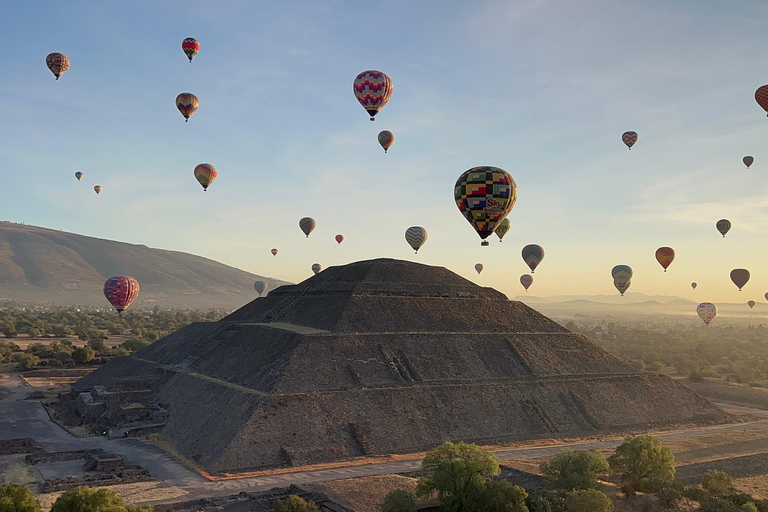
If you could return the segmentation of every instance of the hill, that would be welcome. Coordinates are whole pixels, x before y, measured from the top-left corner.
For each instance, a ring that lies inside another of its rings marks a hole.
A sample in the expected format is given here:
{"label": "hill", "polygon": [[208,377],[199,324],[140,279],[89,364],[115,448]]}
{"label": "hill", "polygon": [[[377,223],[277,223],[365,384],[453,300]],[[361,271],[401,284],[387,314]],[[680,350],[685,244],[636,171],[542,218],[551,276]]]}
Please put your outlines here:
{"label": "hill", "polygon": [[146,246],[96,238],[31,226],[0,222],[0,299],[36,303],[87,306],[109,306],[102,292],[103,282],[113,275],[130,275],[140,282],[141,292],[133,307],[216,307],[228,309],[239,307],[256,297],[253,282],[264,279],[272,290],[286,282],[263,277],[231,267],[209,259],[181,252],[150,248]]}

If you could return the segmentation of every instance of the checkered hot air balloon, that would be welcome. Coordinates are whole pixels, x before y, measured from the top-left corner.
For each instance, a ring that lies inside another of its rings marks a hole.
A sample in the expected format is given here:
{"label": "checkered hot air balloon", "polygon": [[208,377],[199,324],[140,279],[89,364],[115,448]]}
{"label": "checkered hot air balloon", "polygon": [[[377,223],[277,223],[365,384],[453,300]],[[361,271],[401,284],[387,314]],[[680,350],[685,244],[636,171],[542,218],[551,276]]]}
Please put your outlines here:
{"label": "checkered hot air balloon", "polygon": [[182,49],[188,58],[191,64],[193,58],[199,53],[200,49],[200,44],[196,39],[192,38],[185,38],[182,42]]}
{"label": "checkered hot air balloon", "polygon": [[103,290],[106,298],[115,308],[119,314],[130,306],[131,303],[137,298],[140,289],[139,284],[134,278],[127,276],[116,276],[109,279],[105,282]]}
{"label": "checkered hot air balloon", "polygon": [[538,266],[544,258],[544,250],[541,246],[534,244],[529,244],[524,247],[521,254],[524,261],[529,267],[533,273]]}
{"label": "checkered hot air balloon", "polygon": [[405,233],[405,238],[407,242],[414,250],[417,255],[419,250],[427,240],[428,236],[427,230],[425,228],[418,226],[412,226],[407,229]]}
{"label": "checkered hot air balloon", "polygon": [[673,261],[675,257],[675,252],[672,248],[668,247],[659,247],[655,253],[655,257],[659,263],[664,269],[664,272],[666,272],[667,268]]}
{"label": "checkered hot air balloon", "polygon": [[216,169],[213,165],[205,163],[201,163],[196,166],[193,172],[194,176],[200,184],[204,189],[205,192],[207,189],[214,181],[217,177],[218,174]]}
{"label": "checkered hot air balloon", "polygon": [[313,218],[305,217],[299,220],[299,226],[302,232],[306,235],[307,239],[316,226],[316,222]]}
{"label": "checkered hot air balloon", "polygon": [[528,288],[532,285],[533,281],[533,277],[529,274],[525,274],[520,277],[520,282],[527,292]]}
{"label": "checkered hot air balloon", "polygon": [[66,72],[70,66],[70,62],[66,55],[59,53],[49,53],[46,58],[46,64],[49,69],[55,76],[57,81],[60,76]]}
{"label": "checkered hot air balloon", "polygon": [[388,130],[383,130],[378,135],[378,141],[387,154],[387,151],[392,145],[395,139],[394,134]]}
{"label": "checkered hot air balloon", "polygon": [[372,70],[361,72],[356,78],[353,85],[353,91],[357,99],[370,116],[370,120],[375,121],[374,116],[378,114],[383,107],[387,104],[391,97],[393,90],[393,85],[391,79],[383,72]]}
{"label": "checkered hot air balloon", "polygon": [[755,98],[758,104],[768,113],[768,85],[763,85],[756,90],[755,94]]}
{"label": "checkered hot air balloon", "polygon": [[716,305],[710,302],[703,302],[698,305],[696,309],[697,313],[707,326],[717,314],[717,309]]}
{"label": "checkered hot air balloon", "polygon": [[184,117],[186,122],[188,122],[190,116],[192,116],[198,108],[199,104],[198,98],[194,95],[190,93],[182,93],[177,96],[176,101],[176,105],[178,109]]}
{"label": "checkered hot air balloon", "polygon": [[627,147],[631,150],[632,146],[637,142],[638,138],[638,134],[633,131],[627,131],[622,134],[622,140]]}
{"label": "checkered hot air balloon", "polygon": [[457,180],[454,190],[454,198],[460,211],[477,232],[483,241],[481,245],[488,246],[486,238],[492,234],[513,208],[517,197],[517,187],[513,178],[504,170],[496,167],[486,166],[480,166],[465,171]]}
{"label": "checkered hot air balloon", "polygon": [[511,221],[506,217],[497,227],[494,232],[498,237],[500,242],[502,242],[503,238],[510,229],[511,225]]}

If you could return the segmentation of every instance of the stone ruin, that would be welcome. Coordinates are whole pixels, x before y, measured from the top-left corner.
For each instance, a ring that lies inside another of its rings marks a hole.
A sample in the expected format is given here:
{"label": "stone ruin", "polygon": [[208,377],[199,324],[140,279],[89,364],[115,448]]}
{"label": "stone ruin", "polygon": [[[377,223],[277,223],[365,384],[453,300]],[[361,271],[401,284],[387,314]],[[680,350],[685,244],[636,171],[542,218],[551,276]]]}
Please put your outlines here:
{"label": "stone ruin", "polygon": [[74,384],[74,392],[101,395],[122,378],[152,379],[151,391],[141,403],[154,403],[168,412],[162,434],[180,452],[213,473],[230,472],[335,461],[357,457],[425,451],[447,440],[483,443],[498,443],[535,439],[620,433],[685,424],[711,424],[731,421],[725,412],[679,383],[663,375],[635,369],[520,302],[512,301],[496,290],[476,285],[444,268],[390,259],[378,259],[331,267],[296,285],[283,286],[248,304],[216,323],[193,323],[126,358],[114,360]]}

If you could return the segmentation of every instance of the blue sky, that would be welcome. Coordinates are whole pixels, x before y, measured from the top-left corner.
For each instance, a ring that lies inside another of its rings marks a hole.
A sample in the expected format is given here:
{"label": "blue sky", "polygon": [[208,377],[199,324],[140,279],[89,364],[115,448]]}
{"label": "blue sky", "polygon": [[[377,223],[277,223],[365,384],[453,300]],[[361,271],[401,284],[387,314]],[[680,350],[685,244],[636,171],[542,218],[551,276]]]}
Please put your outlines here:
{"label": "blue sky", "polygon": [[[0,163],[5,179],[1,219],[202,255],[257,273],[297,282],[311,275],[312,262],[327,266],[376,257],[394,257],[443,266],[512,297],[524,292],[517,279],[528,270],[519,253],[525,244],[538,243],[547,251],[529,293],[535,295],[614,293],[609,269],[625,263],[635,270],[631,291],[725,302],[761,300],[768,289],[768,221],[768,119],[754,100],[754,89],[768,82],[768,68],[761,50],[768,23],[768,3],[751,1],[522,0],[518,1],[268,2],[19,2],[2,16]],[[520,191],[505,241],[485,247],[455,206],[451,193],[458,175],[477,164],[502,167],[515,178]],[[352,93],[353,78],[366,68],[385,71],[395,83],[392,99],[372,124]],[[204,193],[191,174],[196,164],[205,162],[217,166],[220,178]],[[174,105],[176,94],[189,91],[200,98],[200,108],[186,124]],[[57,82],[44,65],[49,52],[65,52],[72,66]],[[402,234],[411,225],[425,226],[430,239],[416,256]],[[673,246],[678,256],[665,275],[652,256],[658,246]],[[728,278],[731,268],[750,268],[753,278],[740,294]],[[190,66],[179,45],[184,37],[197,37],[203,49]],[[392,129],[397,139],[386,156],[376,142],[376,133]],[[319,225],[308,240],[297,227],[299,218],[313,216]],[[720,217],[732,220],[733,230],[723,240],[713,226]],[[626,129],[639,132],[638,144],[629,152],[620,140]],[[750,171],[740,161],[747,153],[756,158]],[[105,188],[98,198],[91,188],[97,183]],[[333,238],[339,232],[347,239],[339,247]],[[479,277],[473,269],[478,261],[486,267]],[[80,183],[73,176],[78,169],[86,174]]]}

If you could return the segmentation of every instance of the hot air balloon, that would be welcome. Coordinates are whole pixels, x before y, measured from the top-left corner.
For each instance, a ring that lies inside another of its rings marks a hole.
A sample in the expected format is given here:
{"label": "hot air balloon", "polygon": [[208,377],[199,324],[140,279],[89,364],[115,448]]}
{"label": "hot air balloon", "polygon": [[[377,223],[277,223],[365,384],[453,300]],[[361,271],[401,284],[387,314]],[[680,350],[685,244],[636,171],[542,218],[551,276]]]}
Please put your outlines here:
{"label": "hot air balloon", "polygon": [[497,227],[494,232],[498,237],[501,243],[503,238],[509,230],[511,226],[511,221],[506,217]]}
{"label": "hot air balloon", "polygon": [[633,131],[627,131],[622,134],[622,140],[628,147],[631,151],[631,147],[637,142],[638,138],[638,134]]}
{"label": "hot air balloon", "polygon": [[395,139],[394,135],[391,131],[385,130],[378,133],[378,140],[383,149],[387,154],[387,151],[392,145]]}
{"label": "hot air balloon", "polygon": [[414,250],[417,255],[419,250],[427,240],[428,236],[427,230],[425,228],[418,226],[413,226],[408,228],[405,232],[405,238],[408,243]]}
{"label": "hot air balloon", "polygon": [[188,122],[189,117],[194,114],[197,109],[199,105],[199,101],[197,97],[190,93],[182,93],[177,96],[176,101],[176,105],[178,109],[184,117],[186,122]]}
{"label": "hot air balloon", "polygon": [[460,211],[475,229],[483,241],[481,245],[488,246],[486,238],[491,235],[512,209],[516,201],[517,195],[517,187],[513,178],[504,170],[496,167],[482,166],[467,170],[458,178],[454,190],[455,201]]}
{"label": "hot air balloon", "polygon": [[199,53],[200,49],[200,44],[196,39],[192,38],[185,38],[182,42],[182,50],[187,56],[191,65],[191,63],[193,58]]}
{"label": "hot air balloon", "polygon": [[701,319],[708,325],[717,314],[717,308],[715,304],[708,302],[703,302],[697,306],[696,310]]}
{"label": "hot air balloon", "polygon": [[274,257],[275,256],[276,256],[278,252],[278,249],[274,248],[270,251]]}
{"label": "hot air balloon", "polygon": [[749,300],[747,303],[751,310],[755,305],[757,303],[753,300]]}
{"label": "hot air balloon", "polygon": [[307,239],[316,226],[316,221],[312,218],[308,217],[300,218],[299,225],[300,229],[306,235]]}
{"label": "hot air balloon", "polygon": [[528,288],[532,285],[533,281],[533,277],[529,274],[525,274],[520,277],[520,282],[527,292]]}
{"label": "hot air balloon", "polygon": [[696,282],[692,282],[691,285],[692,289],[696,290],[695,289],[697,288],[697,284]]}
{"label": "hot air balloon", "polygon": [[483,264],[479,263],[477,263],[474,267],[477,273],[479,274],[483,271],[484,267]]}
{"label": "hot air balloon", "polygon": [[193,173],[195,177],[200,184],[204,189],[205,192],[207,189],[214,181],[217,177],[218,174],[216,169],[212,164],[203,163],[196,166]]}
{"label": "hot air balloon", "polygon": [[95,185],[97,186],[94,186],[94,190],[97,195],[101,192],[103,188],[99,185]]}
{"label": "hot air balloon", "polygon": [[70,62],[66,55],[59,53],[49,53],[46,58],[46,64],[49,69],[55,76],[57,81],[61,75],[67,71],[70,66]]}
{"label": "hot air balloon", "polygon": [[525,262],[529,267],[533,273],[544,257],[544,251],[542,247],[534,244],[530,244],[525,246],[522,250],[522,257]]}
{"label": "hot air balloon", "polygon": [[318,263],[314,263],[311,268],[315,275],[319,273],[322,269],[321,265]]}
{"label": "hot air balloon", "polygon": [[717,229],[722,235],[724,239],[726,234],[731,228],[731,224],[729,220],[725,219],[720,219],[722,220],[717,221],[716,226]]}
{"label": "hot air balloon", "polygon": [[746,269],[735,269],[730,272],[730,277],[733,283],[738,287],[739,291],[743,290],[742,289],[750,279],[750,272]]}
{"label": "hot air balloon", "polygon": [[265,281],[256,281],[254,284],[254,288],[260,296],[261,296],[266,289],[267,289],[268,285]]}
{"label": "hot air balloon", "polygon": [[753,164],[754,160],[755,159],[751,156],[747,156],[743,157],[743,162],[749,170],[749,167]]}
{"label": "hot air balloon", "polygon": [[624,296],[624,294],[631,284],[631,280],[625,281],[618,281],[614,280],[614,286],[618,289],[616,290],[620,291],[621,296]]}
{"label": "hot air balloon", "polygon": [[105,283],[103,289],[104,294],[107,299],[115,308],[119,315],[124,310],[129,307],[132,302],[137,298],[140,289],[139,284],[134,278],[127,276],[116,276],[108,279]]}
{"label": "hot air balloon", "polygon": [[768,113],[768,85],[763,85],[756,90],[755,94],[755,98],[758,104]]}
{"label": "hot air balloon", "polygon": [[353,85],[353,90],[357,99],[370,116],[370,121],[375,121],[374,116],[387,104],[391,97],[393,90],[393,85],[391,79],[385,74],[379,71],[370,70],[360,73],[356,78]]}
{"label": "hot air balloon", "polygon": [[768,302],[768,291],[764,296]]}
{"label": "hot air balloon", "polygon": [[618,265],[612,268],[611,274],[614,280],[614,284],[623,297],[625,291],[629,288],[633,274],[631,267],[624,265]]}
{"label": "hot air balloon", "polygon": [[84,174],[81,172],[79,171],[75,173],[75,176],[78,181],[80,181]]}
{"label": "hot air balloon", "polygon": [[655,256],[657,260],[664,269],[664,273],[668,267],[673,261],[675,257],[675,253],[673,249],[669,247],[661,247],[656,250]]}
{"label": "hot air balloon", "polygon": [[335,240],[336,240],[338,244],[340,244],[342,243],[344,239],[343,235],[339,234],[335,236]]}

